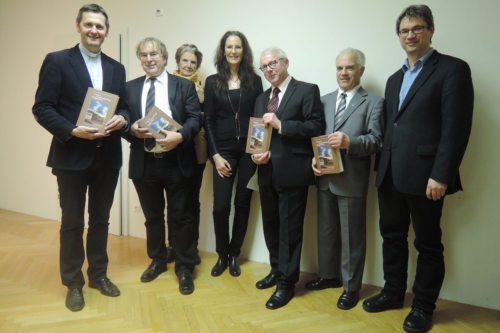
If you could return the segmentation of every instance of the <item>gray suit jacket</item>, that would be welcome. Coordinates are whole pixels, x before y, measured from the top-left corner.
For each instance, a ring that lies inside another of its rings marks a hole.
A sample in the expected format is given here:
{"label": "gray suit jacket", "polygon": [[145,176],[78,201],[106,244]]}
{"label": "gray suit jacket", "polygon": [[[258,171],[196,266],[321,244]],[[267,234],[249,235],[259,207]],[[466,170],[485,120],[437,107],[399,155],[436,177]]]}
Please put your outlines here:
{"label": "gray suit jacket", "polygon": [[350,197],[362,197],[367,195],[369,177],[371,161],[371,155],[377,153],[382,149],[384,120],[383,122],[383,98],[366,92],[361,86],[349,103],[342,119],[338,125],[334,129],[334,116],[338,91],[337,90],[322,97],[324,108],[326,124],[326,135],[336,131],[340,131],[348,135],[350,139],[350,146],[349,150],[341,150],[342,161],[345,171],[339,174],[325,175],[317,178],[318,189],[325,190],[329,188],[333,194]]}

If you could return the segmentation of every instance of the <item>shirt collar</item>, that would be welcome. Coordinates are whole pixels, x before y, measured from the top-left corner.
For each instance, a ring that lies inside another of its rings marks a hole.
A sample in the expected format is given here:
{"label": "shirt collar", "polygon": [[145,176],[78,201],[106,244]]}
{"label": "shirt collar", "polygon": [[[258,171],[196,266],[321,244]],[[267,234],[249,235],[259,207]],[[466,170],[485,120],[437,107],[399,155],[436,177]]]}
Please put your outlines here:
{"label": "shirt collar", "polygon": [[341,96],[342,93],[344,93],[347,95],[346,98],[349,99],[356,94],[359,89],[362,86],[359,84],[352,89],[348,91],[343,91],[339,86],[338,91],[337,101],[338,100],[339,100]]}
{"label": "shirt collar", "polygon": [[[168,79],[168,76],[167,71],[163,71],[161,74],[155,77],[156,81],[162,84],[166,84]],[[146,81],[150,80],[151,78],[150,76],[146,75]]]}
{"label": "shirt collar", "polygon": [[[413,69],[411,69],[411,71],[419,70],[430,57],[435,50],[432,48],[430,48],[422,57],[417,60]],[[404,61],[403,66],[402,65],[403,72],[410,70],[409,62],[407,57]]]}
{"label": "shirt collar", "polygon": [[83,54],[92,59],[94,59],[100,56],[101,52],[101,51],[97,53],[94,53],[88,50],[80,43],[79,44],[79,48],[82,54]]}

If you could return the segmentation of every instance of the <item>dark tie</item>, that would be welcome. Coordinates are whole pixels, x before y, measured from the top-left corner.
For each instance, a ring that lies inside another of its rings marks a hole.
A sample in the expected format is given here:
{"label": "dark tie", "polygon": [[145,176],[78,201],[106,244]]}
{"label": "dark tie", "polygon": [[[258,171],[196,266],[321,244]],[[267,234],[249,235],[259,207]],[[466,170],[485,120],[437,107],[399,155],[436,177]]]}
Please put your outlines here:
{"label": "dark tie", "polygon": [[[155,104],[155,85],[154,85],[156,78],[152,77],[150,79],[150,87],[147,94],[146,103],[145,113],[146,115]],[[155,139],[150,138],[152,139],[145,139],[144,144],[144,145],[147,150],[151,150],[155,147],[156,143]]]}
{"label": "dark tie", "polygon": [[279,99],[278,94],[279,96],[280,90],[279,88],[274,88],[273,92],[273,95],[268,104],[267,107],[268,112],[272,113],[276,113],[278,109]]}
{"label": "dark tie", "polygon": [[344,112],[346,108],[346,93],[342,93],[341,95],[341,99],[338,105],[337,112],[336,110],[335,117],[334,126],[337,126],[341,120]]}

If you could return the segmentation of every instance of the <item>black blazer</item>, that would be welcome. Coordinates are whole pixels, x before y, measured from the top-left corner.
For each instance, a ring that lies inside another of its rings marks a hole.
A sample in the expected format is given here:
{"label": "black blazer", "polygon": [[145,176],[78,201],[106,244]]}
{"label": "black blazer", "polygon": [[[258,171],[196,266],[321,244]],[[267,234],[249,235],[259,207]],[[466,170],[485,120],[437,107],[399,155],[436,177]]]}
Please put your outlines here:
{"label": "black blazer", "polygon": [[[314,177],[311,166],[311,162],[313,155],[311,137],[322,135],[325,129],[325,122],[323,108],[320,98],[318,85],[298,81],[292,78],[281,101],[276,115],[281,120],[281,135],[277,130],[273,129],[270,147],[271,159],[268,164],[258,166],[258,175],[259,185],[269,185],[274,184],[283,187],[293,187],[308,186],[314,184]],[[255,106],[255,117],[262,117],[267,111],[267,106],[271,91],[271,87],[258,97]]]}
{"label": "black blazer", "polygon": [[[179,131],[183,138],[183,142],[177,146],[178,166],[185,177],[189,177],[193,172],[196,161],[193,139],[200,129],[200,115],[201,111],[198,96],[193,82],[183,78],[168,74],[168,89],[169,103],[173,119],[183,126]],[[130,143],[129,176],[132,179],[138,179],[142,178],[144,171],[144,140],[135,137],[129,133],[126,138]],[[143,76],[130,81],[126,84],[128,103],[130,110],[131,124],[142,118],[142,110],[141,99],[144,82],[147,76]]]}
{"label": "black blazer", "polygon": [[256,98],[263,91],[261,78],[257,75],[254,76],[254,81],[252,89],[248,91],[244,89],[241,93],[241,98],[237,120],[235,118],[235,111],[238,110],[238,105],[231,105],[227,94],[223,94],[216,86],[217,74],[207,77],[205,84],[205,100],[204,104],[206,136],[208,144],[209,156],[212,157],[219,152],[217,143],[226,140],[235,138],[239,136],[241,140],[246,141],[248,132],[249,118],[253,115]]}
{"label": "black blazer", "polygon": [[[35,101],[32,111],[37,121],[54,136],[52,141],[47,161],[47,166],[57,169],[72,170],[83,170],[91,166],[95,155],[97,142],[73,137],[70,133],[75,127],[88,87],[92,87],[91,79],[80,51],[77,45],[72,48],[50,53],[46,57],[42,65],[39,76],[39,85],[36,92]],[[126,102],[125,79],[125,71],[124,66],[102,53],[101,58],[103,73],[103,90],[120,96],[117,108],[116,114],[121,115],[129,122],[129,116]],[[120,136],[125,130],[113,132],[110,136],[99,140],[105,163],[113,168],[120,168],[122,164],[122,158]]]}
{"label": "black blazer", "polygon": [[447,193],[450,194],[462,189],[459,173],[459,167],[466,149],[471,129],[473,109],[473,87],[470,69],[466,62],[434,51],[424,65],[409,91],[398,113],[400,87],[403,79],[403,71],[399,70],[388,79],[385,94],[386,126],[383,149],[379,157],[376,184],[381,185],[388,169],[392,169],[393,184],[400,192],[418,195],[425,195],[428,179],[432,179],[448,184]]}

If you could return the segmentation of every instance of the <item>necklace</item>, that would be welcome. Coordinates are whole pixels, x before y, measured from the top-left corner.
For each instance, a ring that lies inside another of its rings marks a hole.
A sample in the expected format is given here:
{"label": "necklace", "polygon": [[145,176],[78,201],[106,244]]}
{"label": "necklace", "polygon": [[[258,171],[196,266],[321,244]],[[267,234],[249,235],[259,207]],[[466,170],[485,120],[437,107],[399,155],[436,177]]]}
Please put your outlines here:
{"label": "necklace", "polygon": [[232,79],[231,77],[230,81],[230,87],[234,89],[238,88],[239,77],[236,77],[236,79]]}
{"label": "necklace", "polygon": [[234,115],[235,122],[235,126],[237,142],[239,143],[241,133],[239,115],[241,106],[242,94],[241,88],[239,94],[238,108],[235,110],[233,106],[229,92],[227,92],[227,95],[231,109]]}

